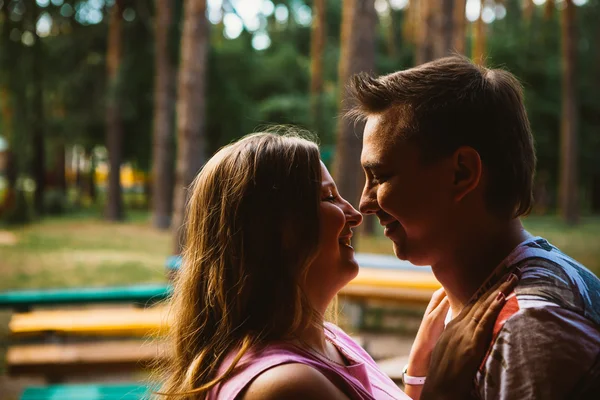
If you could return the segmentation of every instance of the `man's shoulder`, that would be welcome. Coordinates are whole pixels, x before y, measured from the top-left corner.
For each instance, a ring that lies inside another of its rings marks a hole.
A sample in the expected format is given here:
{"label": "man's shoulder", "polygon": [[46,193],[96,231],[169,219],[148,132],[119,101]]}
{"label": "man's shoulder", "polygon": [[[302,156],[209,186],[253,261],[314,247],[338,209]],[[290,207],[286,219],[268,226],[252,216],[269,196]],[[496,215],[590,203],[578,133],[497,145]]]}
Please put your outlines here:
{"label": "man's shoulder", "polygon": [[543,238],[536,238],[521,247],[511,261],[511,267],[518,267],[521,272],[521,278],[515,291],[519,309],[536,308],[547,306],[557,306],[581,315],[600,326],[600,280],[591,272],[581,264],[562,252]]}
{"label": "man's shoulder", "polygon": [[[517,298],[513,295],[507,302],[496,322],[493,339],[486,356],[477,374],[476,385],[481,397],[486,399],[507,398],[506,393],[526,393],[526,398],[549,398],[553,389],[559,393],[558,398],[562,398],[578,382],[586,383],[590,380],[600,353],[600,330],[593,322],[581,315],[555,305],[549,305],[519,309]],[[561,376],[562,382],[552,381]]]}

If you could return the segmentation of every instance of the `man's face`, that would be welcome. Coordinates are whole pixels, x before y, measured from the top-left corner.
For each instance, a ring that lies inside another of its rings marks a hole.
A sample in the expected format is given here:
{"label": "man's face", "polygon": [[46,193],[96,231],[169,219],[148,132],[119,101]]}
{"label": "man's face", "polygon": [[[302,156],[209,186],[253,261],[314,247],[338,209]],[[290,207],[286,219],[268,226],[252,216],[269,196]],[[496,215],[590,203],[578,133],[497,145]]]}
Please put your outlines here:
{"label": "man's face", "polygon": [[[385,234],[393,243],[394,251],[397,257],[419,265],[431,265],[439,260],[441,248],[452,233],[451,222],[452,204],[451,185],[453,178],[449,161],[444,159],[432,163],[422,164],[419,149],[414,143],[393,139],[393,134],[380,116],[375,115],[368,118],[364,132],[361,162],[366,175],[366,182],[360,204],[360,211],[366,214],[376,214],[385,229]],[[394,126],[403,126],[400,122]]]}

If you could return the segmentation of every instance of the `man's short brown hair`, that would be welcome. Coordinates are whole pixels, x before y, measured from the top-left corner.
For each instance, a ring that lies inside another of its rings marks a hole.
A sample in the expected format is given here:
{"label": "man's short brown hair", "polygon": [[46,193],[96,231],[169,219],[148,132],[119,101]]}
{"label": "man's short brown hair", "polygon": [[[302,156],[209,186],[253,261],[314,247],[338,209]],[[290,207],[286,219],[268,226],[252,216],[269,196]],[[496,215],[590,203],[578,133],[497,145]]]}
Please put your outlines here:
{"label": "man's short brown hair", "polygon": [[479,153],[487,176],[486,201],[491,210],[514,218],[526,214],[530,211],[533,201],[532,190],[536,159],[530,125],[523,102],[522,88],[518,80],[509,72],[498,69],[488,69],[474,64],[464,57],[454,56],[440,59],[406,70],[375,78],[362,74],[353,77],[349,88],[357,104],[353,111],[356,116],[380,115],[385,126],[391,126],[390,133],[401,139],[414,141],[418,144],[425,162],[430,162],[451,154],[462,145],[472,147]]}

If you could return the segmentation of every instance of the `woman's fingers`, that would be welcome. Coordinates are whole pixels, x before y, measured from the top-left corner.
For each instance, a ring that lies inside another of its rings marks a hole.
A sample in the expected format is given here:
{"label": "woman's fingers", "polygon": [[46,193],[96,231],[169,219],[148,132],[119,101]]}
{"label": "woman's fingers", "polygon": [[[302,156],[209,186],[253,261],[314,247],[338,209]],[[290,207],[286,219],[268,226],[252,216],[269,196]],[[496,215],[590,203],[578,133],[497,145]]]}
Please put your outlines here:
{"label": "woman's fingers", "polygon": [[[490,307],[497,305],[497,298],[501,292],[503,297],[505,297],[512,291],[518,282],[518,278],[515,274],[511,273],[507,280],[496,285],[485,294],[482,300],[475,303],[467,314],[467,318],[472,318],[475,322],[479,323]],[[502,303],[505,301],[502,298]]]}
{"label": "woman's fingers", "polygon": [[442,301],[446,298],[446,294],[444,289],[440,288],[434,292],[425,312],[426,316],[428,314],[439,306]]}
{"label": "woman's fingers", "polygon": [[443,329],[445,321],[450,305],[448,298],[444,297],[438,305],[430,314],[431,318],[432,318],[432,322],[436,327],[440,329],[440,334]]}
{"label": "woman's fingers", "polygon": [[491,337],[495,323],[499,314],[503,308],[506,302],[506,296],[503,291],[498,291],[489,306],[484,309],[483,315],[479,317],[477,326],[473,335],[473,341],[481,343],[489,343],[489,337]]}

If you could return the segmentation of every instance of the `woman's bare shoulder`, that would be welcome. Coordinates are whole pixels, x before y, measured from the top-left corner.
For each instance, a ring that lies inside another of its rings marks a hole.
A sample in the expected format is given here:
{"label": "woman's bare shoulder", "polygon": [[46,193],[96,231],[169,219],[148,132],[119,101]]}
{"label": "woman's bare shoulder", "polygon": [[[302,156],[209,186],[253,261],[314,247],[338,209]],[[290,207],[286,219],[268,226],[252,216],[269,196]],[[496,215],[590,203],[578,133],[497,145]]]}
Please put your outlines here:
{"label": "woman's bare shoulder", "polygon": [[322,374],[315,369],[307,365],[298,363],[290,363],[277,366],[267,370],[252,381],[240,398],[243,400],[270,400],[287,399],[294,400],[298,399],[315,400],[319,399],[348,400],[348,398],[332,383]]}

